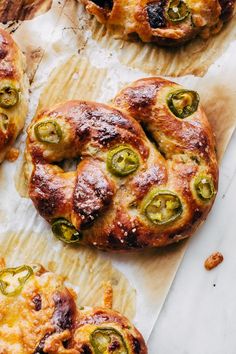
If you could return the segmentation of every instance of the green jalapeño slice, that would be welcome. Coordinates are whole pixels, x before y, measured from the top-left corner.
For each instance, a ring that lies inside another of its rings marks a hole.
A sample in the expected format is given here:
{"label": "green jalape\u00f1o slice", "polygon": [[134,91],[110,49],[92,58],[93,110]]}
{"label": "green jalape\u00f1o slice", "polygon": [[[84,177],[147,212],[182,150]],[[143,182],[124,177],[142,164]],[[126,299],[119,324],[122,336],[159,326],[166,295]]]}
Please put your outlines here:
{"label": "green jalape\u00f1o slice", "polygon": [[203,200],[208,201],[213,198],[213,197],[215,194],[215,190],[213,182],[211,177],[207,176],[201,176],[197,177],[194,183],[195,189],[199,198]]}
{"label": "green jalape\u00f1o slice", "polygon": [[198,93],[194,91],[191,91],[183,89],[180,89],[170,93],[167,98],[167,103],[169,108],[173,114],[179,118],[183,119],[186,118],[194,113],[198,108],[199,103],[200,99]]}
{"label": "green jalape\u00f1o slice", "polygon": [[174,221],[181,215],[183,210],[181,201],[178,196],[174,193],[170,191],[166,190],[160,190],[156,188],[151,191],[144,200],[143,205],[143,211],[147,218],[153,223],[159,225],[164,225]]}
{"label": "green jalape\u00f1o slice", "polygon": [[70,222],[63,218],[59,218],[52,223],[52,231],[57,238],[66,243],[76,243],[80,241],[81,239],[81,235],[76,229]]}
{"label": "green jalape\u00f1o slice", "polygon": [[6,133],[9,125],[9,119],[7,115],[3,113],[0,113],[0,130],[2,133]]}
{"label": "green jalape\u00f1o slice", "polygon": [[169,21],[174,22],[180,22],[184,20],[188,17],[189,13],[189,9],[187,5],[184,1],[180,0],[171,0],[169,3],[166,13],[166,16]]}
{"label": "green jalape\u00f1o slice", "polygon": [[13,268],[7,268],[0,271],[0,291],[6,296],[14,296],[19,295],[25,283],[33,273],[33,272],[32,268],[26,265],[24,265],[19,267]]}
{"label": "green jalape\u00f1o slice", "polygon": [[10,108],[14,106],[18,103],[19,99],[19,93],[17,89],[14,86],[10,85],[5,85],[1,87],[0,88],[0,107],[5,108]]}
{"label": "green jalape\u00f1o slice", "polygon": [[116,330],[112,328],[99,328],[93,332],[90,337],[90,341],[94,349],[95,353],[96,354],[110,354],[108,353],[117,354],[128,354],[128,350],[125,342],[121,334]]}
{"label": "green jalape\u00f1o slice", "polygon": [[34,127],[35,137],[36,135],[37,140],[44,143],[57,144],[61,141],[62,135],[62,131],[60,125],[56,122],[52,120],[48,120],[37,124]]}
{"label": "green jalape\u00f1o slice", "polygon": [[122,177],[122,176],[126,176],[136,171],[139,166],[139,159],[138,155],[134,150],[127,146],[123,145],[122,145],[115,148],[108,152],[107,161],[107,166],[110,172],[115,175]]}

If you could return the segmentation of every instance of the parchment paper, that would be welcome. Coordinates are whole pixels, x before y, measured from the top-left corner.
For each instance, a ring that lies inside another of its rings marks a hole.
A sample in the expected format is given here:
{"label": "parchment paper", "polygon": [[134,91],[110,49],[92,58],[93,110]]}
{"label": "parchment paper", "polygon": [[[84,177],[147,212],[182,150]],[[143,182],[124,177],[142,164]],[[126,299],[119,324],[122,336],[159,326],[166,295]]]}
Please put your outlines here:
{"label": "parchment paper", "polygon": [[[136,313],[134,321],[147,340],[151,332],[168,292],[184,253],[187,241],[164,249],[145,252],[141,254],[122,255],[106,254],[84,248],[74,248],[63,245],[52,236],[49,226],[36,212],[30,200],[19,196],[14,183],[15,178],[17,189],[21,189],[19,175],[22,165],[22,155],[16,164],[4,163],[0,169],[0,231],[1,235],[0,244],[2,253],[7,259],[7,264],[19,264],[32,260],[40,262],[67,276],[69,282],[78,287],[79,297],[83,303],[93,298],[97,303],[101,303],[101,282],[110,278],[116,286],[114,308],[119,309],[131,318],[134,312],[135,303],[134,299],[136,290]],[[27,55],[32,84],[31,91],[30,112],[27,124],[31,120],[39,104],[40,108],[58,101],[70,98],[90,99],[108,103],[123,85],[137,79],[148,75],[143,71],[126,66],[121,60],[119,52],[115,49],[107,48],[91,37],[89,31],[82,32],[87,22],[87,17],[80,6],[71,0],[58,2],[54,1],[51,10],[43,15],[21,24],[14,33],[15,38]],[[227,50],[210,68],[207,74],[202,78],[187,76],[176,80],[187,87],[199,90],[202,103],[215,130],[217,138],[218,155],[221,159],[236,124],[235,103],[236,88],[235,84],[236,64],[232,59],[236,52],[236,44],[233,40]],[[25,133],[18,141],[22,153],[24,149]],[[121,275],[120,271],[124,273],[127,280]],[[96,283],[95,291],[91,290]],[[91,269],[91,277],[87,278]],[[153,74],[159,74],[158,70]]]}

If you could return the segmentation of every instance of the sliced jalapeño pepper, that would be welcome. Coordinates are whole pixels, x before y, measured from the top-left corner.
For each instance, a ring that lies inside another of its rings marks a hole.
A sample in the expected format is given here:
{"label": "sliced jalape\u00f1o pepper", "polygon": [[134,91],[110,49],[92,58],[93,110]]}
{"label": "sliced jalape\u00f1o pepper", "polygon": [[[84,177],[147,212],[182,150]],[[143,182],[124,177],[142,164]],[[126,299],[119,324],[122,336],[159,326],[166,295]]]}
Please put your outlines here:
{"label": "sliced jalape\u00f1o pepper", "polygon": [[33,272],[32,268],[26,265],[24,265],[19,267],[13,268],[7,268],[0,271],[0,291],[6,296],[14,296],[19,295],[25,283],[33,273]]}
{"label": "sliced jalape\u00f1o pepper", "polygon": [[206,201],[210,200],[215,194],[215,190],[213,182],[211,177],[202,175],[196,178],[194,183],[195,189],[199,198]]}
{"label": "sliced jalape\u00f1o pepper", "polygon": [[166,13],[166,16],[169,21],[174,22],[180,22],[187,18],[189,14],[189,9],[185,1],[179,0],[171,0],[169,3]]}
{"label": "sliced jalape\u00f1o pepper", "polygon": [[128,354],[128,351],[127,346],[121,334],[116,330],[112,328],[98,328],[92,333],[90,337],[90,341],[94,349],[95,353],[96,354],[107,354],[111,353],[118,354]]}
{"label": "sliced jalape\u00f1o pepper", "polygon": [[0,113],[0,130],[2,133],[6,133],[8,128],[9,123],[9,119],[7,115],[3,113]]}
{"label": "sliced jalape\u00f1o pepper", "polygon": [[56,122],[52,120],[48,120],[39,123],[34,126],[34,130],[36,138],[41,142],[46,143],[54,144],[58,144],[61,140],[62,136],[62,131],[60,125]]}
{"label": "sliced jalape\u00f1o pepper", "polygon": [[52,224],[52,231],[57,238],[66,243],[75,243],[80,241],[81,239],[81,235],[76,229],[70,222],[63,218],[58,218],[60,219],[56,219]]}
{"label": "sliced jalape\u00f1o pepper", "polygon": [[142,208],[143,212],[150,221],[155,224],[160,225],[164,225],[171,222],[175,221],[182,213],[183,209],[182,204],[178,196],[174,193],[170,191],[166,190],[160,190],[157,188],[153,188],[155,189],[151,190],[144,200],[142,204]]}
{"label": "sliced jalape\u00f1o pepper", "polygon": [[19,93],[17,89],[14,86],[10,85],[5,85],[1,87],[0,88],[0,107],[5,108],[10,108],[14,106],[18,103],[19,99]]}
{"label": "sliced jalape\u00f1o pepper", "polygon": [[183,119],[186,118],[194,113],[198,108],[199,103],[200,99],[198,93],[194,91],[191,91],[183,89],[180,89],[170,93],[167,98],[167,103],[169,108],[173,114],[179,118]]}
{"label": "sliced jalape\u00f1o pepper", "polygon": [[122,176],[126,176],[136,171],[139,166],[139,158],[136,152],[129,147],[125,145],[121,145],[109,151],[107,158],[107,166],[110,172],[115,175],[122,177]]}

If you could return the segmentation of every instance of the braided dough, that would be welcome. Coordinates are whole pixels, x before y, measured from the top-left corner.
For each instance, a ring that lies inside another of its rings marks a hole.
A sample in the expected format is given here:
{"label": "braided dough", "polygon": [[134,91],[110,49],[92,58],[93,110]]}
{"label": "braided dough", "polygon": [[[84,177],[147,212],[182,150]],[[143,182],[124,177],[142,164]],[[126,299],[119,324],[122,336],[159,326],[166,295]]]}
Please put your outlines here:
{"label": "braided dough", "polygon": [[9,150],[23,128],[24,125],[28,107],[28,83],[25,71],[25,59],[17,45],[6,31],[0,29],[0,163],[2,162],[6,154]]}
{"label": "braided dough", "polygon": [[217,33],[221,28],[224,22],[228,21],[233,16],[235,5],[235,0],[155,0],[140,0],[136,1],[130,0],[81,0],[88,12],[96,17],[98,21],[104,24],[119,27],[125,37],[136,34],[145,42],[155,42],[159,44],[168,46],[181,44],[189,40],[199,34],[206,39],[212,34]]}
{"label": "braided dough", "polygon": [[[202,108],[198,105],[199,97],[196,92],[185,90],[178,84],[159,78],[149,78],[134,82],[121,91],[110,106],[93,102],[77,101],[69,101],[42,112],[34,119],[28,129],[26,157],[29,183],[29,195],[38,211],[53,227],[54,234],[65,241],[71,241],[76,237],[79,242],[108,250],[129,250],[163,246],[190,236],[207,216],[215,199],[218,182],[218,170],[213,133]],[[80,158],[76,171],[64,171],[58,164],[65,159]]]}
{"label": "braided dough", "polygon": [[[97,354],[101,353],[134,354],[147,354],[147,348],[141,335],[127,319],[117,312],[106,308],[89,308],[81,309],[76,306],[76,294],[70,289],[66,288],[62,278],[45,270],[41,265],[34,265],[15,268],[6,268],[0,271],[0,311],[1,315],[0,330],[0,352],[6,354],[35,354],[46,353],[55,354],[59,353],[68,354]],[[7,281],[12,286],[4,288],[3,281]],[[21,289],[19,287],[21,280]]]}

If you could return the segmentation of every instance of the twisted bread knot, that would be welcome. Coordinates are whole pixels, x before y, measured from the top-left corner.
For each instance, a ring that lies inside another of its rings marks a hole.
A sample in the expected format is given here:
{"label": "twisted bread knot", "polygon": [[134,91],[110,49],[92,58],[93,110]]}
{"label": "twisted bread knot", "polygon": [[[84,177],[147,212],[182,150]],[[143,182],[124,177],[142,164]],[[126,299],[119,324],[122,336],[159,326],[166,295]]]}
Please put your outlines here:
{"label": "twisted bread knot", "polygon": [[28,104],[27,100],[28,90],[28,84],[25,73],[25,60],[19,48],[10,35],[2,29],[0,29],[0,164],[11,147],[20,132],[23,128],[27,112],[27,108]]}
{"label": "twisted bread knot", "polygon": [[[199,105],[199,97],[196,92],[183,89],[180,85],[160,78],[150,78],[137,81],[122,90],[115,99],[112,106],[97,103],[80,101],[70,101],[43,112],[36,117],[28,129],[27,152],[27,159],[30,172],[29,194],[38,211],[52,226],[53,232],[60,238],[68,242],[80,242],[104,249],[123,250],[138,249],[146,247],[157,247],[169,244],[192,235],[197,226],[205,219],[214,201],[218,182],[218,171],[213,134],[206,117]],[[65,171],[57,164],[68,158],[80,158],[76,171]]]}
{"label": "twisted bread knot", "polygon": [[102,308],[94,308],[92,309],[85,309],[80,311],[76,329],[74,335],[74,347],[79,350],[79,353],[104,353],[139,354],[147,354],[147,349],[144,340],[139,332],[126,318],[115,311]]}
{"label": "twisted bread knot", "polygon": [[229,20],[233,15],[235,7],[235,0],[168,0],[144,0],[132,1],[118,0],[82,0],[86,9],[90,14],[95,15],[99,22],[109,25],[120,26],[125,36],[136,33],[145,42],[155,42],[161,45],[177,45],[185,42],[199,34],[203,31],[202,35],[208,38],[212,32],[214,34],[221,29],[223,23]]}

